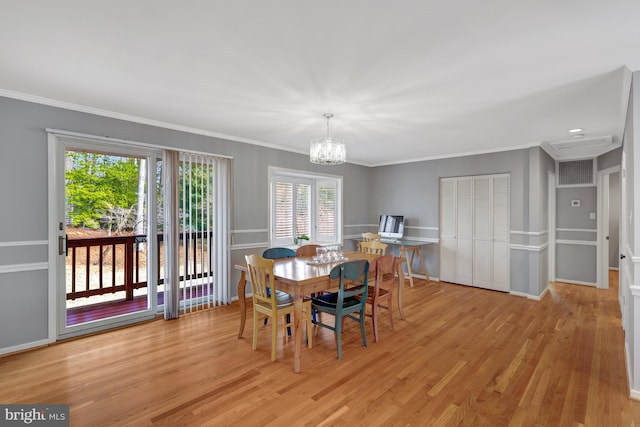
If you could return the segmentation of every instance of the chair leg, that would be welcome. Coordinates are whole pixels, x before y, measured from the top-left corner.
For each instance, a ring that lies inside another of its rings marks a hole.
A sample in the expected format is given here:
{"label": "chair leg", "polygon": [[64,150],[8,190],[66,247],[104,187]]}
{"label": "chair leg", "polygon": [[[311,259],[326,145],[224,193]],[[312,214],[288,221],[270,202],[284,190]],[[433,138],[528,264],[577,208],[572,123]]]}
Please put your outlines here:
{"label": "chair leg", "polygon": [[313,337],[312,332],[312,325],[311,318],[310,318],[304,323],[306,323],[306,327],[307,345],[310,350],[312,347],[312,341]]}
{"label": "chair leg", "polygon": [[256,310],[254,308],[253,313],[253,336],[252,349],[255,350],[257,349],[258,337],[258,314]]}
{"label": "chair leg", "polygon": [[379,308],[376,302],[372,305],[372,320],[374,336],[374,341],[378,343],[378,316]]}
{"label": "chair leg", "polygon": [[342,317],[340,317],[336,316],[335,323],[335,332],[334,330],[335,335],[336,343],[338,358],[340,360],[342,360]]}
{"label": "chair leg", "polygon": [[365,323],[364,306],[363,308],[360,312],[360,324],[361,334],[364,348],[365,347],[367,347],[366,337],[365,328]]}
{"label": "chair leg", "polygon": [[271,356],[271,360],[274,361],[276,360],[277,338],[278,328],[278,324],[277,319],[274,315],[272,322],[272,329]]}
{"label": "chair leg", "polygon": [[391,331],[394,331],[393,319],[392,298],[389,298],[389,300],[387,308],[389,315],[389,319],[390,327]]}

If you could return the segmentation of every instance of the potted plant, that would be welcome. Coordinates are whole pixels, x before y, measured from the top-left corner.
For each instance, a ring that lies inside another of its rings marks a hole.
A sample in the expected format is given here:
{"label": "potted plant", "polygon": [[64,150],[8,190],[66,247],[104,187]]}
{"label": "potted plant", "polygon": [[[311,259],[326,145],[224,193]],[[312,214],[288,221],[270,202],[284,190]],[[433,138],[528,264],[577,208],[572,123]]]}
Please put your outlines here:
{"label": "potted plant", "polygon": [[297,245],[303,243],[301,242],[305,240],[308,241],[310,237],[305,234],[301,234],[303,235],[296,236],[294,239],[294,244]]}

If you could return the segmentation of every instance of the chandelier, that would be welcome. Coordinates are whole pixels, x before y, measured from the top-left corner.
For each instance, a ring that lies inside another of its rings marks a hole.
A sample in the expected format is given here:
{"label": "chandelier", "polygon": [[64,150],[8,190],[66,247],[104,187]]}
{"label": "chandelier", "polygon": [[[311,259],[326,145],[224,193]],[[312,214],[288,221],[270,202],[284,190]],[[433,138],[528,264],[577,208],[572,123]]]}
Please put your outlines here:
{"label": "chandelier", "polygon": [[346,159],[346,147],[344,143],[341,139],[329,136],[329,121],[334,115],[331,113],[326,113],[322,115],[327,119],[327,133],[325,137],[315,139],[310,142],[310,163],[328,165],[335,165],[345,163]]}

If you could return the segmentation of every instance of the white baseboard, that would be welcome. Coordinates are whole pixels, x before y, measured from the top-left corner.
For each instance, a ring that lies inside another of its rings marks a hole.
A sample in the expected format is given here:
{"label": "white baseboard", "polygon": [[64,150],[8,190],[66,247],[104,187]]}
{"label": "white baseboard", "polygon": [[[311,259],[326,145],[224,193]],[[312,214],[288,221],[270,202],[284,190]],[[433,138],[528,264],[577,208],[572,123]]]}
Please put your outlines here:
{"label": "white baseboard", "polygon": [[630,362],[630,356],[629,349],[626,340],[624,345],[625,363],[625,367],[626,367],[628,383],[630,391],[630,398],[637,400],[640,400],[640,390],[634,390],[632,386],[633,382]]}
{"label": "white baseboard", "polygon": [[50,340],[46,339],[41,340],[10,347],[0,348],[0,355],[8,354],[22,351],[32,349],[38,347],[48,346]]}
{"label": "white baseboard", "polygon": [[591,282],[578,281],[566,279],[564,279],[556,277],[555,281],[557,282],[561,282],[570,284],[574,284],[588,286],[597,287],[597,283]]}
{"label": "white baseboard", "polygon": [[512,295],[520,297],[524,297],[532,300],[539,301],[542,299],[549,290],[547,286],[539,296],[537,295],[533,295],[522,292],[514,291],[509,291],[510,295]]}

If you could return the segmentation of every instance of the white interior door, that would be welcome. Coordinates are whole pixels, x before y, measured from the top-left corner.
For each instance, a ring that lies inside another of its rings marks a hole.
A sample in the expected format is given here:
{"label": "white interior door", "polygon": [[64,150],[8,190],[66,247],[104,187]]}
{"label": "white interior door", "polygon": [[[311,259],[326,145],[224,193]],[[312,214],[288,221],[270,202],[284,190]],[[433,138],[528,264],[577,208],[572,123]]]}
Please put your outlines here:
{"label": "white interior door", "polygon": [[509,264],[509,241],[510,219],[510,183],[508,174],[492,177],[492,213],[491,217],[492,221],[493,253],[493,275],[491,283],[491,289],[502,291],[510,291],[509,278],[510,273]]}
{"label": "white interior door", "polygon": [[493,252],[492,207],[492,177],[482,176],[473,179],[473,259],[473,285],[479,287],[488,288],[492,288],[493,264]]}
{"label": "white interior door", "polygon": [[509,291],[509,226],[510,205],[509,174],[453,178],[444,178],[440,180],[440,280],[502,291]]}
{"label": "white interior door", "polygon": [[456,234],[456,179],[444,178],[440,180],[440,240],[439,244],[440,248],[440,281],[456,282],[457,237]]}
{"label": "white interior door", "polygon": [[469,177],[457,179],[456,200],[456,227],[457,231],[456,270],[456,283],[468,285],[473,285],[473,207],[473,179]]}

